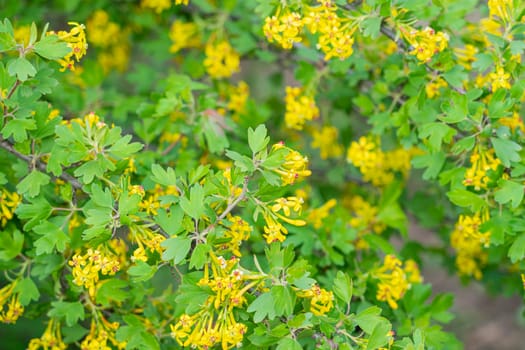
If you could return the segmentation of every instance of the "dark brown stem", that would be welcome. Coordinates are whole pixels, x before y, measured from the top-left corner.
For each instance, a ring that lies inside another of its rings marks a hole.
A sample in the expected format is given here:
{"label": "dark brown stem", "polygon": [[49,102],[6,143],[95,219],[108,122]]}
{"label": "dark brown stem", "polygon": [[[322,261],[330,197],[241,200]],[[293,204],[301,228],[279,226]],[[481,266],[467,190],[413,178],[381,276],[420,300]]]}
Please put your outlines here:
{"label": "dark brown stem", "polygon": [[[23,160],[29,164],[34,164],[36,168],[45,173],[47,173],[46,165],[42,162],[37,160],[35,162],[34,157],[22,154],[14,148],[12,144],[5,140],[0,137],[0,147],[20,159]],[[82,189],[82,184],[75,178],[67,173],[63,172],[58,178],[59,178],[66,182],[71,184],[73,188],[78,189]]]}

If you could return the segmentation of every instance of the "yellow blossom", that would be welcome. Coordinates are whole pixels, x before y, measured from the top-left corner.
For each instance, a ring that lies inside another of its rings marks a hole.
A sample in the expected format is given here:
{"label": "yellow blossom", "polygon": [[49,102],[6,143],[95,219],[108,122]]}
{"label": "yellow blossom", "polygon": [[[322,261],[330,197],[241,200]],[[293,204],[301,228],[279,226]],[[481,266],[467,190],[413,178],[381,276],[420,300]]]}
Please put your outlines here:
{"label": "yellow blossom", "polygon": [[78,62],[86,53],[88,45],[87,43],[85,31],[85,25],[74,22],[68,22],[69,25],[73,26],[69,32],[65,31],[59,31],[58,33],[52,32],[48,32],[48,34],[56,34],[60,40],[65,41],[70,49],[71,47],[71,52],[61,59],[58,60],[62,67],[59,71],[64,71],[67,69],[74,71],[75,67],[73,58]]}
{"label": "yellow blossom", "polygon": [[0,189],[0,227],[4,227],[8,221],[12,219],[15,211],[22,200],[22,197],[18,193],[14,192],[10,192],[5,189]]}
{"label": "yellow blossom", "polygon": [[329,212],[332,208],[336,206],[337,202],[335,199],[330,199],[330,200],[320,207],[315,209],[312,209],[308,215],[307,221],[309,222],[317,229],[321,228],[323,223],[323,220],[329,216]]}
{"label": "yellow blossom", "polygon": [[495,157],[495,153],[493,149],[485,150],[480,147],[470,156],[471,167],[467,169],[463,183],[466,186],[473,186],[475,190],[479,191],[479,190],[487,188],[489,182],[488,171],[496,171],[498,167],[501,163],[499,159]]}
{"label": "yellow blossom", "polygon": [[510,89],[511,86],[509,81],[510,79],[510,74],[505,72],[505,71],[502,66],[497,66],[495,72],[489,74],[489,77],[491,81],[492,91],[496,91],[501,88],[506,89]]}
{"label": "yellow blossom", "polygon": [[[152,9],[158,14],[171,7],[171,0],[141,0],[141,7],[144,8]],[[175,1],[179,1],[181,0],[177,0]]]}
{"label": "yellow blossom", "polygon": [[446,81],[440,77],[437,77],[437,78],[433,80],[426,84],[425,89],[426,94],[428,98],[433,98],[440,95],[440,88],[446,88],[448,85]]}
{"label": "yellow blossom", "polygon": [[319,117],[319,111],[312,96],[305,95],[302,88],[296,87],[286,87],[286,93],[285,102],[286,106],[285,119],[286,126],[291,129],[302,130],[305,122],[310,121]]}
{"label": "yellow blossom", "polygon": [[314,130],[312,136],[313,136],[313,140],[311,144],[312,148],[320,149],[320,154],[322,159],[333,158],[340,157],[343,153],[343,148],[338,142],[338,131],[335,127],[331,126],[325,126],[320,130]]}
{"label": "yellow blossom", "polygon": [[386,301],[392,309],[397,309],[399,304],[396,302],[402,299],[408,289],[410,289],[413,283],[420,283],[422,280],[417,264],[411,260],[407,260],[403,269],[403,262],[393,255],[390,254],[385,256],[383,265],[377,269],[372,274],[373,277],[379,280],[376,297],[378,301]]}
{"label": "yellow blossom", "polygon": [[498,120],[498,123],[504,126],[506,126],[510,128],[512,132],[519,130],[523,133],[525,133],[525,126],[522,119],[518,113],[514,112],[512,116],[513,117],[503,117]]}
{"label": "yellow blossom", "polygon": [[204,65],[208,74],[214,78],[226,78],[239,71],[240,67],[240,59],[239,55],[226,40],[218,43],[214,43],[211,41],[206,45],[205,52],[206,57],[204,61]]}
{"label": "yellow blossom", "polygon": [[182,49],[196,47],[200,46],[200,40],[199,35],[198,28],[196,24],[191,22],[183,22],[176,19],[171,26],[169,34],[169,38],[171,39],[172,43],[170,50],[171,53],[176,53]]}
{"label": "yellow blossom", "polygon": [[40,338],[33,338],[29,343],[27,350],[40,350],[38,349],[47,350],[67,350],[67,345],[63,342],[61,332],[61,326],[59,322],[54,319],[50,319],[45,330],[43,334]]}
{"label": "yellow blossom", "polygon": [[294,43],[302,41],[301,35],[303,24],[300,14],[286,10],[281,15],[279,10],[274,16],[268,17],[265,19],[265,23],[263,27],[263,32],[269,42],[276,42],[281,45],[285,49],[291,49]]}
{"label": "yellow blossom", "polygon": [[321,316],[325,314],[330,311],[333,307],[333,301],[334,299],[333,292],[321,288],[315,283],[310,289],[298,292],[297,296],[310,299],[310,310],[313,314],[317,316]]}
{"label": "yellow blossom", "polygon": [[451,245],[457,252],[456,259],[456,265],[460,275],[471,276],[479,280],[482,275],[481,268],[486,264],[488,256],[486,251],[483,250],[483,247],[488,247],[490,242],[490,232],[480,232],[480,225],[489,219],[489,213],[487,211],[483,213],[478,212],[473,215],[460,215],[453,232],[450,237]]}
{"label": "yellow blossom", "polygon": [[311,171],[307,169],[308,162],[308,158],[302,155],[298,152],[287,147],[282,143],[277,143],[272,146],[272,152],[280,152],[282,151],[287,152],[284,158],[284,163],[274,171],[281,176],[282,184],[285,185],[289,184],[293,184],[299,179],[303,177],[311,176]]}
{"label": "yellow blossom", "polygon": [[437,32],[433,29],[429,27],[422,30],[416,30],[412,28],[402,28],[401,32],[403,36],[412,47],[411,54],[416,56],[421,63],[425,63],[431,60],[434,55],[442,51],[447,47],[448,41],[448,36],[441,32]]}

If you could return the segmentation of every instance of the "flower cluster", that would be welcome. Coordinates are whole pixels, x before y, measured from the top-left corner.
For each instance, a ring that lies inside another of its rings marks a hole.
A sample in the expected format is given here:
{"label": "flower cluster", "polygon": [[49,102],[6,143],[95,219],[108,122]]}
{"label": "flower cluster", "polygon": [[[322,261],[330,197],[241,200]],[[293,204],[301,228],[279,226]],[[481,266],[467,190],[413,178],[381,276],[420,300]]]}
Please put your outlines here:
{"label": "flower cluster", "polygon": [[377,286],[378,290],[376,296],[377,300],[382,301],[386,301],[392,309],[397,309],[398,305],[397,301],[402,299],[407,290],[410,289],[412,284],[421,283],[422,279],[417,264],[411,260],[406,260],[404,268],[402,261],[393,255],[390,254],[385,256],[383,265],[373,272],[373,276],[380,281]]}
{"label": "flower cluster", "polygon": [[308,163],[308,158],[302,155],[298,152],[287,147],[282,143],[277,143],[272,146],[272,152],[286,152],[283,163],[281,166],[274,170],[281,178],[283,185],[293,184],[302,177],[306,177],[311,175],[311,171],[307,169]]}
{"label": "flower cluster", "polygon": [[330,311],[333,307],[333,303],[334,297],[332,292],[319,287],[319,285],[315,284],[309,289],[307,290],[298,291],[297,294],[298,297],[306,298],[310,300],[310,310],[313,314],[317,316],[321,316],[325,314]]}
{"label": "flower cluster", "polygon": [[488,0],[489,16],[492,18],[498,17],[505,22],[509,22],[512,18],[514,10],[514,2],[511,0]]}
{"label": "flower cluster", "polygon": [[265,20],[263,31],[268,41],[272,42],[276,42],[281,45],[285,49],[291,49],[294,43],[302,41],[301,35],[303,24],[303,22],[300,14],[286,10],[280,13],[280,8],[274,16],[268,17]]}
{"label": "flower cluster", "polygon": [[330,210],[336,206],[337,202],[335,199],[330,199],[324,204],[318,208],[312,209],[310,211],[307,218],[307,222],[311,223],[315,229],[320,229],[323,224],[323,220],[329,216]]}
{"label": "flower cluster", "polygon": [[71,48],[71,52],[64,57],[58,61],[61,65],[61,71],[65,71],[67,69],[74,71],[75,70],[74,59],[78,62],[86,53],[88,46],[86,38],[85,29],[85,25],[74,22],[68,22],[69,25],[73,26],[69,32],[65,31],[60,31],[56,33],[52,31],[47,33],[51,35],[56,34],[59,39],[67,43],[68,47]]}
{"label": "flower cluster", "polygon": [[473,215],[460,215],[460,216],[450,237],[451,245],[457,252],[456,259],[456,265],[460,275],[467,276],[472,276],[479,280],[482,275],[481,268],[486,264],[488,256],[486,251],[482,250],[490,244],[490,232],[480,232],[480,226],[489,219],[489,214],[487,210],[486,212],[482,213],[477,212]]}
{"label": "flower cluster", "polygon": [[[111,322],[107,321],[101,312],[97,312],[97,317],[92,319],[89,333],[83,340],[80,345],[80,350],[102,350],[100,349],[108,350],[115,347],[120,350],[124,349],[126,347],[126,343],[117,341],[115,337],[115,333],[120,326],[118,322]],[[108,344],[114,345],[112,347]]]}
{"label": "flower cluster", "polygon": [[501,88],[504,89],[510,89],[511,87],[509,80],[510,80],[510,74],[505,72],[504,68],[500,66],[497,66],[495,72],[489,74],[488,76],[491,82],[492,91],[494,92]]}
{"label": "flower cluster", "polygon": [[318,130],[314,130],[312,134],[313,140],[311,144],[312,147],[320,150],[320,154],[322,159],[333,158],[337,158],[342,155],[344,150],[342,145],[337,142],[339,134],[337,128],[330,126],[325,126]]}
{"label": "flower cluster", "polygon": [[[226,350],[235,347],[241,346],[247,328],[244,324],[237,322],[233,313],[234,309],[240,307],[246,303],[245,293],[250,289],[255,287],[262,281],[261,276],[245,274],[243,270],[238,266],[238,257],[227,260],[210,252],[211,263],[205,266],[204,277],[199,281],[198,285],[209,288],[212,293],[199,311],[193,315],[183,314],[175,324],[170,325],[171,335],[181,346],[202,349],[209,349],[217,345]],[[210,277],[210,267],[212,272]]]}
{"label": "flower cluster", "polygon": [[61,327],[60,323],[54,319],[50,319],[45,330],[43,334],[40,338],[35,338],[31,339],[27,350],[40,350],[38,349],[47,350],[67,350],[67,345],[63,341],[61,333]]}
{"label": "flower cluster", "polygon": [[18,319],[24,312],[24,308],[20,302],[19,297],[19,293],[16,288],[19,281],[18,279],[0,289],[0,322],[5,323],[15,323]]}
{"label": "flower cluster", "polygon": [[474,152],[470,157],[471,167],[467,169],[463,183],[466,186],[472,186],[477,191],[484,189],[486,189],[489,183],[489,175],[490,171],[496,171],[501,163],[499,159],[495,157],[495,153],[493,149],[486,150],[480,149]]}
{"label": "flower cluster", "polygon": [[525,126],[522,119],[519,114],[520,113],[514,112],[512,116],[510,117],[503,117],[498,120],[498,123],[504,126],[506,126],[513,132],[515,132],[519,130],[522,134],[525,133]]}
{"label": "flower cluster", "polygon": [[[72,267],[73,283],[87,289],[90,296],[94,296],[96,293],[97,284],[100,278],[100,274],[105,275],[113,275],[120,270],[120,264],[118,258],[102,246],[94,250],[90,247],[84,255],[79,254],[75,254],[68,263]],[[103,254],[102,250],[106,250]]]}
{"label": "flower cluster", "polygon": [[196,47],[200,46],[200,41],[198,28],[195,23],[188,22],[184,22],[179,20],[175,20],[170,28],[169,37],[171,39],[172,43],[170,50],[171,53],[176,53],[182,49]]}
{"label": "flower cluster", "polygon": [[248,240],[253,229],[245,220],[238,216],[233,216],[228,214],[226,218],[230,224],[227,229],[224,233],[224,238],[228,241],[223,243],[218,244],[220,249],[229,251],[236,256],[239,257],[242,255],[239,249],[243,241]]}
{"label": "flower cluster", "polygon": [[306,221],[300,219],[292,218],[292,214],[300,215],[302,210],[303,198],[291,197],[283,198],[285,197],[274,200],[274,204],[269,207],[269,210],[264,211],[263,216],[266,224],[264,228],[264,237],[268,243],[274,242],[276,241],[283,242],[288,231],[281,223],[280,220],[295,226],[302,226],[306,225]]}
{"label": "flower cluster", "polygon": [[340,17],[337,12],[337,6],[330,0],[318,0],[319,6],[307,6],[303,18],[300,13],[292,12],[287,9],[281,12],[280,6],[275,15],[266,18],[263,31],[268,41],[278,43],[283,49],[291,49],[294,44],[302,41],[303,28],[307,28],[310,33],[314,34],[318,34],[318,39],[317,48],[321,50],[325,55],[324,59],[329,60],[334,57],[338,58],[342,60],[347,58],[352,55],[354,39],[353,36],[356,28],[353,24],[350,19]]}
{"label": "flower cluster", "polygon": [[363,236],[371,233],[380,234],[386,229],[386,225],[378,219],[378,208],[366,201],[360,196],[356,195],[351,197],[346,203],[351,212],[352,216],[349,222],[350,226],[357,230],[357,239],[355,243],[357,249],[368,249],[368,243],[363,238]]}
{"label": "flower cluster", "polygon": [[286,93],[285,102],[286,106],[285,119],[286,126],[291,129],[302,130],[305,122],[310,121],[319,117],[319,110],[316,105],[313,97],[305,95],[303,89],[298,87],[286,87]]}
{"label": "flower cluster", "polygon": [[402,28],[401,32],[403,36],[412,47],[411,54],[417,57],[417,59],[423,63],[430,61],[434,55],[444,50],[448,44],[448,36],[442,32],[437,32],[428,26],[427,28],[420,30]]}
{"label": "flower cluster", "polygon": [[380,140],[377,138],[363,136],[356,142],[352,142],[347,153],[347,160],[359,169],[362,174],[365,181],[370,182],[375,186],[383,186],[387,185],[393,181],[396,171],[406,176],[410,168],[410,162],[412,151],[401,148],[386,152],[382,151],[380,147]]}
{"label": "flower cluster", "polygon": [[111,22],[108,13],[102,10],[95,11],[87,22],[87,36],[88,42],[94,46],[103,49],[98,55],[98,60],[102,67],[106,73],[110,71],[114,68],[121,72],[125,71],[128,65],[129,57],[129,46],[127,38],[126,31],[123,31],[117,23]]}
{"label": "flower cluster", "polygon": [[228,109],[234,112],[235,116],[241,114],[245,112],[246,104],[249,97],[250,91],[249,87],[247,83],[243,81],[239,81],[238,86],[231,86],[228,96],[229,96],[229,100],[227,106]]}
{"label": "flower cluster", "polygon": [[8,221],[12,219],[15,211],[18,206],[22,200],[21,196],[15,192],[10,192],[2,188],[0,191],[0,227],[4,227]]}
{"label": "flower cluster", "polygon": [[143,197],[140,203],[139,202],[139,207],[141,210],[149,215],[158,215],[158,210],[162,207],[169,208],[169,203],[161,206],[161,200],[163,196],[179,196],[179,191],[177,187],[173,185],[163,187],[157,184],[156,184],[154,188],[145,192],[139,190],[138,194]]}
{"label": "flower cluster", "polygon": [[154,232],[147,227],[140,225],[131,224],[129,236],[130,236],[130,240],[136,242],[138,246],[134,251],[131,257],[131,261],[135,262],[140,261],[146,262],[148,260],[147,249],[151,254],[155,253],[162,254],[164,250],[161,246],[161,244],[166,238],[162,235]]}
{"label": "flower cluster", "polygon": [[426,84],[425,89],[425,90],[427,97],[431,99],[435,97],[440,95],[440,88],[446,88],[448,85],[446,81],[442,78],[438,77]]}
{"label": "flower cluster", "polygon": [[227,41],[223,41],[216,43],[209,41],[205,48],[205,53],[206,57],[204,61],[204,66],[208,74],[213,78],[227,78],[240,70],[240,56]]}

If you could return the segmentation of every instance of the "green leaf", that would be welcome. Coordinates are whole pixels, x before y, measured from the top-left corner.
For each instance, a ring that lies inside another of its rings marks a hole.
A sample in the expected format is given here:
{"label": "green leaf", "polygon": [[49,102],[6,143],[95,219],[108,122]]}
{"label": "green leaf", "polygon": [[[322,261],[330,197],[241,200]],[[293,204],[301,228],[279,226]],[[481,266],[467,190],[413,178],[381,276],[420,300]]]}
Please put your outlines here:
{"label": "green leaf", "polygon": [[23,57],[19,57],[8,62],[7,67],[8,73],[12,76],[16,76],[21,82],[26,81],[30,77],[34,77],[37,72],[35,68],[28,60]]}
{"label": "green leaf", "polygon": [[511,162],[520,162],[521,158],[518,152],[523,148],[514,141],[503,139],[491,137],[490,139],[494,148],[496,155],[500,160],[505,167],[510,167]]}
{"label": "green leaf", "polygon": [[2,130],[2,134],[4,138],[8,138],[12,135],[14,140],[18,143],[22,142],[27,140],[27,130],[35,130],[37,127],[35,120],[31,119],[10,119],[6,124]]}
{"label": "green leaf", "polygon": [[175,265],[179,263],[185,259],[191,247],[191,239],[186,237],[172,237],[162,242],[160,245],[166,249],[161,256],[164,261],[170,261],[172,260]]}
{"label": "green leaf", "polygon": [[377,325],[385,318],[380,317],[381,312],[380,308],[376,306],[372,306],[358,313],[355,317],[355,321],[359,327],[363,329],[367,334],[371,334],[374,330]]}
{"label": "green leaf", "polygon": [[352,296],[353,292],[353,288],[352,281],[348,275],[342,271],[338,271],[333,283],[333,291],[338,298],[347,304],[350,303]]}
{"label": "green leaf", "polygon": [[195,219],[199,219],[204,213],[205,208],[204,203],[204,192],[203,187],[198,184],[196,184],[191,187],[190,192],[190,196],[189,200],[185,197],[181,197],[179,202],[184,212],[190,216]]}
{"label": "green leaf", "polygon": [[276,350],[301,350],[303,349],[299,342],[296,340],[292,338],[288,337],[285,337],[280,339],[277,345]]}
{"label": "green leaf", "polygon": [[52,60],[56,60],[60,59],[64,57],[71,52],[71,48],[67,44],[67,43],[59,40],[58,36],[54,35],[47,35],[34,45],[34,51],[40,56],[47,59]]}
{"label": "green leaf", "polygon": [[128,286],[128,282],[118,279],[113,278],[103,281],[97,290],[96,299],[97,303],[105,305],[110,305],[111,301],[117,302],[121,302],[125,300],[129,296],[129,292],[126,290]]}
{"label": "green leaf", "polygon": [[432,150],[439,151],[443,142],[450,143],[453,137],[457,132],[456,130],[447,125],[443,123],[436,122],[432,122],[424,125],[420,129],[419,134],[420,138],[428,138],[429,144],[431,146]]}
{"label": "green leaf", "polygon": [[50,181],[50,176],[41,172],[34,170],[28,175],[16,186],[18,193],[29,198],[33,198],[39,194],[41,186],[47,185]]}
{"label": "green leaf", "polygon": [[366,349],[369,350],[374,350],[380,348],[388,342],[388,335],[392,327],[388,321],[384,320],[378,323],[374,328],[368,340],[368,343]]}
{"label": "green leaf", "polygon": [[0,52],[2,52],[9,51],[14,49],[16,45],[16,42],[14,38],[10,33],[4,32],[0,32]]}
{"label": "green leaf", "polygon": [[61,228],[54,224],[48,221],[44,221],[38,225],[33,228],[33,231],[41,236],[41,237],[34,242],[36,249],[36,254],[39,255],[46,253],[48,254],[53,252],[55,248],[60,252],[64,251],[66,247],[66,244],[70,242],[70,237],[63,232]]}
{"label": "green leaf", "polygon": [[274,308],[276,316],[284,316],[288,317],[293,313],[293,309],[295,305],[295,301],[296,297],[292,292],[289,287],[280,285],[276,285],[271,288],[271,293],[274,300]]}
{"label": "green leaf", "polygon": [[521,260],[525,257],[525,233],[521,233],[515,240],[510,247],[508,252],[508,256],[513,264],[516,263]]}
{"label": "green leaf", "polygon": [[67,325],[71,327],[79,321],[85,319],[84,306],[79,302],[74,302],[56,301],[51,303],[52,308],[47,315],[54,318],[61,319],[65,319]]}
{"label": "green leaf", "polygon": [[466,119],[468,114],[468,101],[467,96],[458,93],[454,93],[451,99],[444,102],[441,107],[446,116],[438,118],[447,123],[457,123],[462,121]]}
{"label": "green leaf", "polygon": [[260,295],[251,303],[247,309],[248,312],[254,312],[253,320],[256,324],[267,318],[270,320],[274,319],[276,315],[274,297],[273,299],[272,293],[267,292]]}
{"label": "green leaf", "polygon": [[24,240],[24,235],[18,230],[14,229],[12,233],[6,232],[0,232],[0,260],[9,261],[14,258],[22,251]]}
{"label": "green leaf", "polygon": [[227,150],[225,154],[226,154],[226,156],[234,161],[236,167],[237,167],[243,171],[250,172],[254,172],[255,168],[253,164],[253,160],[250,158],[233,151]]}
{"label": "green leaf", "polygon": [[497,183],[502,187],[494,193],[494,197],[497,202],[501,204],[508,203],[510,200],[512,208],[517,208],[523,199],[524,195],[525,185],[513,181],[507,180],[501,180]]}
{"label": "green leaf", "polygon": [[366,19],[361,22],[361,28],[363,31],[363,35],[366,37],[370,37],[373,39],[377,38],[380,32],[381,25],[382,19],[381,17],[367,17]]}
{"label": "green leaf", "polygon": [[209,250],[211,249],[209,245],[201,243],[202,244],[197,244],[195,248],[192,253],[189,264],[189,268],[192,269],[190,268],[202,269],[207,260]]}
{"label": "green leaf", "polygon": [[161,166],[157,164],[153,164],[151,168],[152,174],[152,180],[162,185],[166,186],[170,186],[177,185],[177,178],[174,169],[169,167],[165,170]]}
{"label": "green leaf", "polygon": [[267,135],[267,130],[264,124],[260,124],[255,130],[255,131],[251,128],[248,129],[248,141],[250,148],[254,154],[259,152],[264,149],[267,145],[271,139]]}
{"label": "green leaf", "polygon": [[177,207],[172,208],[169,213],[163,209],[158,209],[158,215],[154,217],[155,222],[160,225],[163,230],[171,236],[179,234],[184,228],[182,224],[183,222],[184,212],[180,206],[175,206]]}
{"label": "green leaf", "polygon": [[152,266],[142,261],[137,261],[135,266],[130,267],[127,271],[128,275],[130,275],[133,281],[138,282],[146,281],[152,278],[155,273],[157,270],[157,266]]}
{"label": "green leaf", "polygon": [[14,291],[19,293],[20,302],[23,306],[27,306],[32,301],[38,301],[40,294],[38,289],[36,285],[31,278],[22,278],[16,285]]}
{"label": "green leaf", "polygon": [[465,190],[458,189],[448,192],[447,195],[451,202],[461,207],[470,207],[473,212],[479,211],[487,205],[484,199],[481,198],[477,195],[469,191]]}
{"label": "green leaf", "polygon": [[50,215],[52,211],[51,205],[43,198],[39,197],[34,199],[32,203],[21,203],[17,208],[15,212],[20,219],[24,220],[29,219],[29,221],[23,226],[24,230],[29,230],[38,224],[43,220],[47,219]]}

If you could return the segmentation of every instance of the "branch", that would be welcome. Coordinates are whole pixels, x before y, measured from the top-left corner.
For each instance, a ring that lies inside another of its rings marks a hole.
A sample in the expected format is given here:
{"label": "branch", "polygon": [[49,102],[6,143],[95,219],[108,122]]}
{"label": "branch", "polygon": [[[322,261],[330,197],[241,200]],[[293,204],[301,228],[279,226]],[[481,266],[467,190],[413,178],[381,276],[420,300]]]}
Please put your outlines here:
{"label": "branch", "polygon": [[[408,46],[401,40],[397,36],[394,29],[386,24],[382,20],[380,28],[380,32],[389,39],[394,42],[401,51],[408,53],[412,48]],[[427,71],[435,75],[439,75],[440,71],[434,69],[427,64],[425,62],[424,65]],[[354,4],[343,5],[344,9],[353,11],[358,10]],[[467,93],[464,89],[455,87],[454,86],[450,86],[452,90],[453,90],[463,95]]]}
{"label": "branch", "polygon": [[249,177],[245,175],[244,179],[242,191],[239,196],[234,199],[221,214],[213,224],[211,224],[203,230],[200,234],[201,237],[203,237],[209,233],[215,226],[216,223],[218,223],[226,217],[239,203],[241,201],[245,198],[248,191],[248,187]]}
{"label": "branch", "polygon": [[[44,163],[38,160],[35,161],[32,156],[25,155],[21,153],[14,148],[12,144],[7,141],[0,138],[0,148],[2,148],[13,155],[29,164],[34,164],[41,172],[48,173],[46,166]],[[66,182],[71,184],[73,188],[78,189],[82,189],[82,184],[75,178],[67,173],[63,172],[58,178],[59,178]]]}

